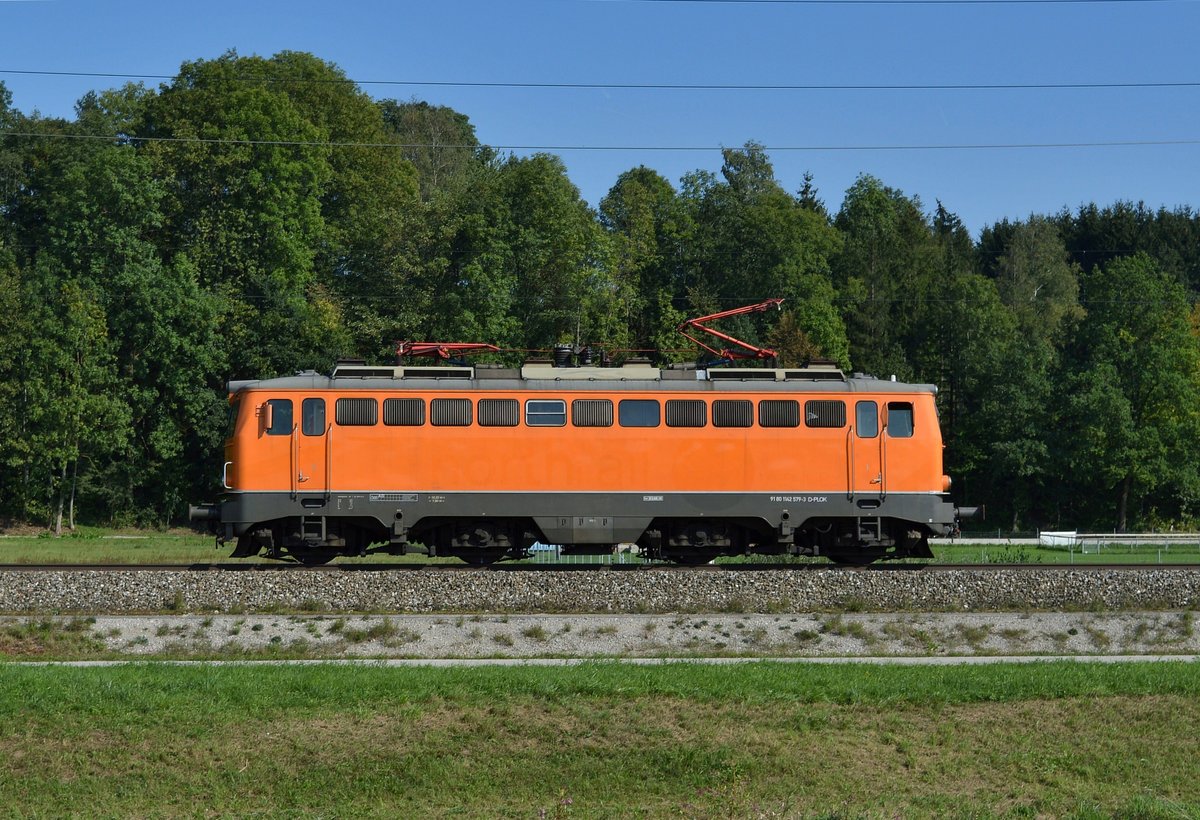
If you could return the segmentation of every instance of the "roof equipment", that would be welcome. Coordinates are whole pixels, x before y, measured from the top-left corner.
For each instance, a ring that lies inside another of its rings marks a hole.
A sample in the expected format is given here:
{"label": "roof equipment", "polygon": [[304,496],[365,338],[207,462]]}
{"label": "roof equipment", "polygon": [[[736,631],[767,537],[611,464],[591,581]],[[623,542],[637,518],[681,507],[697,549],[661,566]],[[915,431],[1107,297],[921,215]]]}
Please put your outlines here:
{"label": "roof equipment", "polygon": [[[772,298],[759,303],[688,320],[680,324],[677,329],[680,333],[700,347],[717,357],[716,363],[723,363],[741,359],[752,359],[769,360],[777,357],[777,351],[767,348],[760,348],[709,327],[705,323],[734,316],[763,312],[773,307],[779,309],[784,300],[780,298]],[[737,346],[740,350],[725,348],[717,350],[686,332],[690,329],[699,330],[716,337],[724,342]]]}

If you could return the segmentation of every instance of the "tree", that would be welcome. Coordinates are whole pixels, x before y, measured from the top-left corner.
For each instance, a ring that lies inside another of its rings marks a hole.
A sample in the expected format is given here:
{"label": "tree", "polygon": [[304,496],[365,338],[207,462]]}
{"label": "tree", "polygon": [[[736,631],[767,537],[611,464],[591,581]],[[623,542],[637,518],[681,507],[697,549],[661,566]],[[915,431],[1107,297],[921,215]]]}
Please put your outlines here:
{"label": "tree", "polygon": [[28,508],[28,481],[26,473],[29,462],[28,439],[26,435],[27,419],[24,412],[25,386],[23,377],[33,334],[23,294],[24,288],[21,274],[14,255],[8,248],[4,239],[0,236],[0,515],[24,515]]}
{"label": "tree", "polygon": [[[143,97],[129,88],[111,94],[89,95],[80,102],[77,128],[94,136],[112,136],[112,141],[64,142],[33,170],[30,189],[37,193],[22,200],[15,213],[36,252],[26,281],[25,309],[37,311],[43,302],[54,312],[40,315],[34,326],[54,325],[48,337],[71,350],[79,347],[78,337],[90,340],[94,347],[75,367],[83,370],[64,401],[86,407],[85,419],[121,418],[123,427],[104,447],[91,447],[83,470],[72,464],[72,488],[79,487],[81,498],[114,516],[164,523],[179,513],[190,489],[215,474],[219,448],[220,388],[227,367],[220,342],[216,300],[200,291],[196,273],[183,255],[165,262],[159,252],[165,190],[140,150],[121,137]],[[57,371],[65,369],[43,337],[32,342],[30,368]],[[106,409],[91,393],[115,403]],[[57,393],[50,387],[43,395],[48,402]],[[46,411],[45,418],[73,419]]]}
{"label": "tree", "polygon": [[1184,288],[1146,254],[1137,254],[1094,269],[1083,278],[1088,314],[1072,342],[1072,373],[1065,387],[1067,399],[1057,431],[1064,450],[1066,474],[1075,478],[1082,490],[1106,494],[1110,500],[1113,523],[1123,533],[1136,513],[1138,501],[1151,501],[1154,491],[1166,489],[1177,512],[1189,511],[1198,484],[1196,461],[1188,456],[1200,443],[1200,343],[1192,328],[1190,306]]}
{"label": "tree", "polygon": [[23,119],[20,113],[11,107],[12,94],[0,80],[0,214],[4,214],[20,190],[23,178],[23,152],[15,136],[7,136],[4,132],[17,131]]}
{"label": "tree", "polygon": [[668,181],[648,167],[640,166],[622,174],[600,203],[600,219],[612,241],[612,275],[622,296],[623,322],[628,326],[633,348],[663,351],[678,346],[675,328],[686,318],[681,309],[687,302],[682,260],[684,247],[693,239],[695,227],[687,210]]}
{"label": "tree", "polygon": [[163,205],[165,232],[177,250],[197,272],[201,286],[218,295],[222,303],[222,323],[232,375],[259,377],[325,363],[344,344],[337,306],[317,284],[314,265],[318,250],[329,237],[322,213],[322,200],[332,174],[328,130],[314,123],[273,80],[272,73],[257,60],[243,60],[231,52],[216,60],[184,63],[177,78],[150,102],[139,136],[158,138],[141,149],[153,164],[155,175],[167,184]]}
{"label": "tree", "polygon": [[556,156],[537,154],[528,158],[511,157],[500,169],[500,190],[512,216],[507,240],[514,272],[511,302],[524,349],[547,349],[558,343],[584,344],[598,342],[624,346],[624,331],[616,317],[624,314],[618,304],[620,296],[601,262],[607,252],[605,235]]}
{"label": "tree", "polygon": [[[794,319],[813,324],[802,328],[812,351],[847,365],[845,331],[831,314],[838,293],[829,285],[831,259],[842,242],[822,211],[791,196],[775,181],[773,168],[762,146],[752,142],[739,149],[723,150],[722,181],[700,173],[685,179],[681,199],[690,209],[695,226],[685,260],[689,309],[700,315],[769,298],[783,298]],[[728,332],[752,342],[763,342],[771,331],[771,323],[780,317],[761,315],[730,321]]]}
{"label": "tree", "polygon": [[850,343],[850,357],[856,368],[883,376],[895,375],[903,379],[914,377],[915,369],[908,352],[917,346],[926,308],[937,293],[936,277],[938,250],[918,199],[886,186],[872,176],[862,175],[849,190],[833,224],[843,233],[843,246],[833,261],[833,279],[843,298],[842,305]]}
{"label": "tree", "polygon": [[445,106],[435,106],[419,100],[402,103],[392,100],[383,100],[378,104],[386,129],[398,138],[402,156],[412,164],[419,182],[422,200],[429,201],[441,196],[453,197],[469,179],[473,168],[481,159],[487,160],[489,152],[483,150],[478,141],[474,127],[467,116]]}
{"label": "tree", "polygon": [[1065,210],[1053,217],[1072,256],[1086,272],[1113,260],[1143,252],[1154,258],[1163,269],[1194,289],[1200,289],[1200,215],[1186,207],[1169,210],[1160,207],[1156,212],[1141,202],[1118,201],[1109,206],[1101,207],[1094,203],[1081,206],[1075,214]]}
{"label": "tree", "polygon": [[428,230],[423,214],[419,175],[401,144],[405,139],[388,126],[386,106],[377,103],[350,81],[339,67],[305,52],[283,51],[267,60],[240,57],[238,63],[241,74],[263,75],[328,142],[328,176],[319,187],[320,228],[315,237],[313,267],[315,287],[307,289],[308,305],[325,320],[318,324],[325,337],[316,341],[315,351],[326,358],[317,365],[325,368],[340,352],[376,358],[391,356],[395,341],[408,335],[431,312],[423,276],[423,258]]}
{"label": "tree", "polygon": [[41,383],[43,401],[35,405],[32,419],[38,450],[35,455],[46,471],[53,498],[52,516],[55,534],[62,534],[65,506],[70,529],[75,529],[75,501],[81,461],[101,460],[122,450],[128,434],[129,409],[114,388],[115,366],[108,344],[108,334],[104,312],[80,282],[67,280],[61,287],[55,334],[40,346],[45,355],[36,377]]}
{"label": "tree", "polygon": [[423,231],[420,235],[420,270],[407,300],[417,307],[415,321],[406,328],[405,338],[483,342],[506,346],[515,345],[520,334],[517,321],[512,314],[515,275],[511,249],[512,212],[502,190],[502,164],[491,150],[480,145],[468,117],[449,108],[416,101],[401,103],[385,99],[379,106],[386,126],[415,170],[419,182]]}
{"label": "tree", "polygon": [[1085,313],[1079,304],[1078,267],[1069,261],[1067,251],[1053,224],[1043,218],[1033,218],[1015,227],[1008,239],[1007,246],[992,268],[1001,299],[1017,319],[1019,331],[1028,338],[1051,348],[1057,347]]}

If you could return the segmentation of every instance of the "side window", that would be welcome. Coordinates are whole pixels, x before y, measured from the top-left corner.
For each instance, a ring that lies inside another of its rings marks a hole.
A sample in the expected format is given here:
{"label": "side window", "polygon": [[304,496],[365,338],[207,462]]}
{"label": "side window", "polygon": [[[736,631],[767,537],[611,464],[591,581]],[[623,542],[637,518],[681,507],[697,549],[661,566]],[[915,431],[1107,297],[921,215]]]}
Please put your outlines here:
{"label": "side window", "polygon": [[266,431],[268,435],[291,435],[294,426],[293,421],[293,405],[290,399],[269,399],[268,403],[272,410],[272,424]]}
{"label": "side window", "polygon": [[660,423],[660,406],[658,400],[648,400],[633,399],[620,401],[618,407],[618,416],[620,427],[657,427]]}
{"label": "side window", "polygon": [[605,399],[596,400],[590,399],[581,399],[572,401],[572,424],[576,427],[611,427],[613,423],[613,405],[611,400]]}
{"label": "side window", "polygon": [[668,427],[705,427],[707,423],[707,406],[704,400],[667,400],[665,408],[666,423]]}
{"label": "side window", "polygon": [[237,419],[241,404],[240,399],[235,399],[229,403],[229,408],[228,412],[224,438],[228,439],[233,437],[236,427]]}
{"label": "side window", "polygon": [[714,400],[712,410],[713,426],[718,427],[751,427],[753,423],[753,403],[749,400]]}
{"label": "side window", "polygon": [[325,413],[325,401],[321,398],[305,398],[302,403],[302,433],[307,436],[320,436],[326,432]]}
{"label": "side window", "polygon": [[525,418],[527,426],[551,426],[555,427],[566,426],[566,405],[564,400],[528,400],[525,404]]}
{"label": "side window", "polygon": [[434,426],[470,426],[472,422],[472,403],[470,399],[439,398],[431,400],[431,421]]}
{"label": "side window", "polygon": [[878,436],[879,430],[878,408],[875,401],[859,401],[856,405],[856,417],[857,435],[861,438],[873,438]]}
{"label": "side window", "polygon": [[385,399],[383,408],[384,424],[388,426],[422,426],[425,422],[425,403],[423,399],[417,398],[408,398],[404,399]]}
{"label": "side window", "polygon": [[761,400],[759,404],[759,425],[763,427],[799,427],[799,403],[795,400]]}
{"label": "side window", "polygon": [[912,437],[914,433],[913,408],[912,404],[908,402],[889,402],[887,406],[887,433],[889,437],[898,438],[905,438]]}
{"label": "side window", "polygon": [[519,422],[519,402],[514,399],[480,399],[477,404],[478,422],[480,426],[501,427],[510,427],[517,426]]}
{"label": "side window", "polygon": [[844,402],[840,400],[810,400],[805,402],[805,423],[808,428],[841,428],[846,426],[846,407]]}
{"label": "side window", "polygon": [[341,398],[336,401],[335,408],[335,415],[336,423],[340,426],[371,426],[377,423],[378,402],[373,398]]}

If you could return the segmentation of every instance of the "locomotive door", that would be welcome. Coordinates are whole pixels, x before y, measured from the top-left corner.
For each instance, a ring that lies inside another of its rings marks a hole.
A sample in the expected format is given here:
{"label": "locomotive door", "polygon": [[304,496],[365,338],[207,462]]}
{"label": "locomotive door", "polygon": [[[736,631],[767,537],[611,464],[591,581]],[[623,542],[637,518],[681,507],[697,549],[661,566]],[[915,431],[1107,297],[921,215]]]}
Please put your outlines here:
{"label": "locomotive door", "polygon": [[329,493],[330,487],[332,430],[327,421],[325,400],[321,398],[304,398],[301,403],[300,423],[293,434],[295,458],[293,464],[295,493]]}
{"label": "locomotive door", "polygon": [[270,398],[256,408],[259,427],[260,444],[254,449],[258,457],[256,464],[233,465],[241,476],[248,470],[258,474],[258,484],[265,484],[264,489],[280,491],[285,489],[294,495],[295,491],[295,442],[296,426],[294,422],[294,407],[291,399]]}
{"label": "locomotive door", "polygon": [[886,467],[880,425],[879,404],[873,400],[860,400],[855,403],[854,424],[848,432],[848,450],[849,496],[861,500],[869,499],[882,500],[886,490]]}

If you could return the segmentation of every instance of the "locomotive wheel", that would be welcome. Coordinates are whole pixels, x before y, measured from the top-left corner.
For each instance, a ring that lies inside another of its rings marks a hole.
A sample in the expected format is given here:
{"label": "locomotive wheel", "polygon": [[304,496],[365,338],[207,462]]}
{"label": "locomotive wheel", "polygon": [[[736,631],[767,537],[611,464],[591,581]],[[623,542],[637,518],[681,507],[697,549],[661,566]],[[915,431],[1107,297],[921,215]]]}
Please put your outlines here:
{"label": "locomotive wheel", "polygon": [[337,550],[325,549],[311,549],[305,550],[292,551],[291,554],[299,563],[305,566],[318,566],[327,564],[340,554]]}
{"label": "locomotive wheel", "polygon": [[508,547],[493,548],[475,548],[455,551],[454,555],[470,565],[477,566],[487,566],[497,562],[508,552]]}
{"label": "locomotive wheel", "polygon": [[721,554],[720,548],[689,548],[683,549],[664,550],[662,557],[666,560],[685,566],[700,566],[710,563]]}
{"label": "locomotive wheel", "polygon": [[844,566],[867,566],[883,557],[883,550],[865,549],[859,549],[850,551],[831,553],[825,553],[826,557],[833,563]]}

